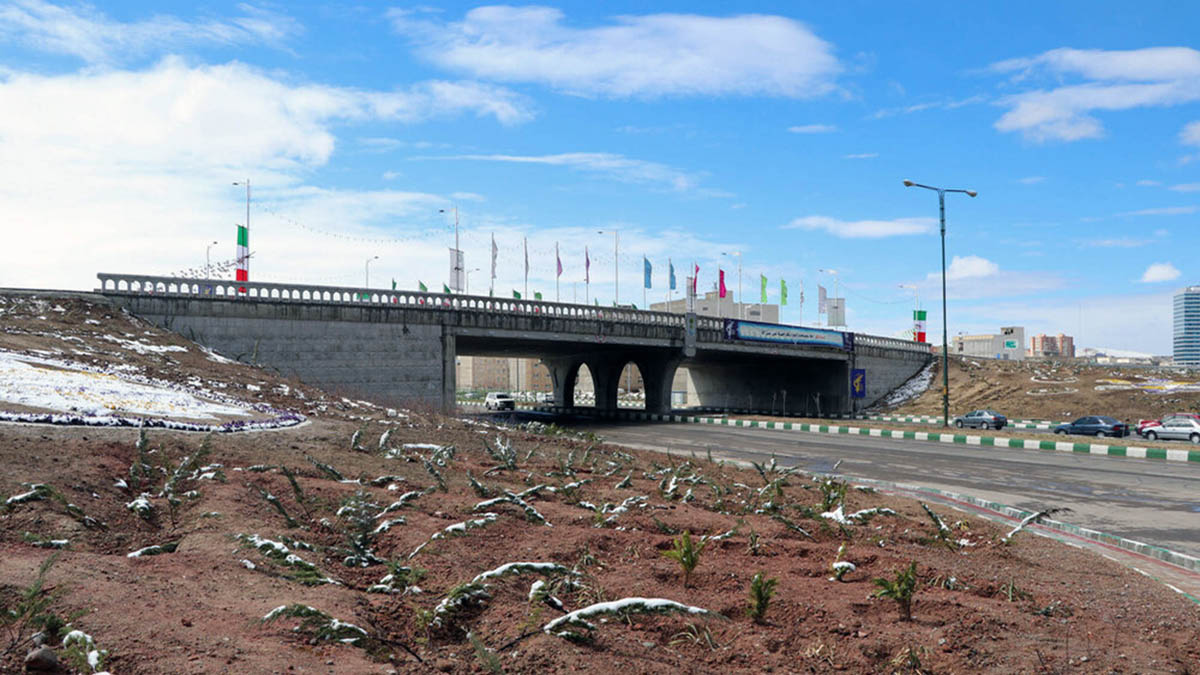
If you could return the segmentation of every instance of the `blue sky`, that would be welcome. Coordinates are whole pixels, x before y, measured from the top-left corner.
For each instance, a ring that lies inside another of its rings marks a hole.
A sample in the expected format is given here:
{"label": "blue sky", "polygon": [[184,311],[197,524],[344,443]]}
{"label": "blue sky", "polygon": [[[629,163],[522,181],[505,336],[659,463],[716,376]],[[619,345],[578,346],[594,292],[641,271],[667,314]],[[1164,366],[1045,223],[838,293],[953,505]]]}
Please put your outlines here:
{"label": "blue sky", "polygon": [[726,3],[575,3],[550,6],[189,3],[62,4],[27,0],[0,4],[0,200],[9,244],[0,255],[0,284],[12,286],[89,289],[100,271],[168,274],[202,267],[210,243],[214,263],[234,256],[234,224],[245,220],[245,192],[231,182],[251,179],[251,279],[360,286],[369,257],[372,286],[439,287],[447,280],[454,219],[440,211],[457,208],[473,293],[490,286],[490,237],[499,245],[496,294],[524,289],[523,240],[530,250],[530,290],[555,298],[555,243],[563,259],[560,298],[584,300],[584,246],[593,260],[588,296],[613,301],[613,230],[620,231],[620,297],[642,305],[642,255],[656,267],[650,300],[665,299],[668,258],[681,279],[692,260],[701,265],[700,287],[712,287],[720,265],[736,290],[739,251],[747,300],[757,299],[759,274],[768,276],[773,302],[782,276],[791,290],[783,320],[816,326],[816,284],[832,287],[836,269],[852,330],[891,335],[910,327],[913,284],[929,314],[930,339],[941,340],[937,195],[901,185],[902,179],[980,192],[947,196],[950,332],[982,332],[1022,324],[1027,332],[1074,333],[1078,344],[1169,354],[1172,292],[1195,279],[1200,210],[1200,9],[1184,3],[993,3],[963,11],[961,3],[740,3],[733,14]]}

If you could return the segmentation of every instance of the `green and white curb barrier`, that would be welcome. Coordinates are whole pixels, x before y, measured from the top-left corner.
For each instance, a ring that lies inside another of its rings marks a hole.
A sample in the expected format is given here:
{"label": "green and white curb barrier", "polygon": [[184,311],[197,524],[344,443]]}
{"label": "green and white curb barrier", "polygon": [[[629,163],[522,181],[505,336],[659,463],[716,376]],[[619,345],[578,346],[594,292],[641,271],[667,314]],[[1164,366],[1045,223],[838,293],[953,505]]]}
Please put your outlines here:
{"label": "green and white curb barrier", "polygon": [[[895,430],[850,426],[735,419],[730,418],[655,414],[642,412],[600,411],[591,415],[601,419],[621,419],[714,425],[812,433],[823,433],[948,443],[975,446],[1065,452],[1112,457],[1162,460],[1166,461],[1200,463],[1200,450],[1172,449],[1057,441],[902,430]],[[578,415],[591,412],[575,410]]]}
{"label": "green and white curb barrier", "polygon": [[[838,419],[849,419],[905,423],[928,424],[942,424],[942,417],[926,416],[862,415],[839,415],[834,417]],[[1006,424],[1006,428],[1020,429],[1049,430],[1063,423],[1045,420],[1011,420]]]}

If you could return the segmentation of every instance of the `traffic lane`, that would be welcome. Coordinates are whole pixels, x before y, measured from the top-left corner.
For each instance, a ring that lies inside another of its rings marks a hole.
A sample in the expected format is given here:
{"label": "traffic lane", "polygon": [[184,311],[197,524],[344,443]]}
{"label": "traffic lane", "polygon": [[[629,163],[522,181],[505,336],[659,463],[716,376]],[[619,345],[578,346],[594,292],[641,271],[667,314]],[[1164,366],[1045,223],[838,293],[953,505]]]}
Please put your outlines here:
{"label": "traffic lane", "polygon": [[959,492],[1028,510],[1059,506],[1073,509],[1062,521],[1200,557],[1200,528],[1196,527],[1200,504],[1200,466],[1156,461],[993,447],[980,447],[907,440],[687,424],[609,424],[587,423],[576,426],[597,433],[609,441],[638,448],[704,456],[711,449],[714,457],[763,462],[775,454],[781,463],[813,472],[829,472],[840,459],[839,474]]}

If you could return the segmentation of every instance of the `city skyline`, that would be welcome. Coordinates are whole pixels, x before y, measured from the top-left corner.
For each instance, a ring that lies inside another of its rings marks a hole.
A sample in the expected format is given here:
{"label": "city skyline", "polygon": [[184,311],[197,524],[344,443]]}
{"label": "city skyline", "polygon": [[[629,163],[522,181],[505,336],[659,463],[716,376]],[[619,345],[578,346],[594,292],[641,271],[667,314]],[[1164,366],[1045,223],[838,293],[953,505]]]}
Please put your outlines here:
{"label": "city skyline", "polygon": [[589,299],[612,303],[614,232],[619,232],[620,302],[642,305],[643,257],[654,265],[650,303],[668,299],[667,267],[673,261],[679,299],[690,267],[700,265],[700,291],[711,289],[720,266],[734,294],[740,262],[745,302],[755,303],[766,275],[769,303],[779,303],[779,279],[787,280],[790,296],[781,320],[816,326],[817,285],[842,288],[850,330],[893,336],[912,325],[913,286],[928,314],[928,341],[942,343],[936,195],[903,187],[901,180],[980,191],[978,199],[947,195],[950,336],[1021,324],[1029,333],[1070,334],[1082,346],[1170,354],[1173,294],[1197,280],[1187,253],[1199,246],[1200,56],[1193,32],[1200,9],[1168,5],[1025,4],[977,7],[955,19],[937,7],[819,6],[758,2],[735,14],[714,3],[494,6],[455,3],[429,7],[220,4],[166,13],[147,2],[116,2],[97,7],[26,0],[0,4],[2,197],[11,235],[3,260],[3,286],[91,289],[97,272],[169,273],[204,268],[207,251],[218,265],[234,258],[250,178],[250,280],[363,284],[368,259],[372,287],[439,288],[449,281],[447,249],[454,244],[454,208],[472,292],[489,288],[493,236],[497,252],[496,295],[525,290],[524,261],[528,249],[530,291],[554,300],[558,250],[563,270],[557,289],[563,301]]}

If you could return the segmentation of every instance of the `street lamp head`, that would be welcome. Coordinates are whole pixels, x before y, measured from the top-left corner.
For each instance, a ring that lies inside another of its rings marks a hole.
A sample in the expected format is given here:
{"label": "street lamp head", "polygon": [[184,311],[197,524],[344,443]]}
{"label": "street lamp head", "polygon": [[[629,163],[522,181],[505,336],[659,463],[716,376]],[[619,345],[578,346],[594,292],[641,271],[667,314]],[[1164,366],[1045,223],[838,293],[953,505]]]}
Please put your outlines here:
{"label": "street lamp head", "polygon": [[912,181],[904,178],[903,183],[905,187],[911,187],[915,185],[916,184]]}
{"label": "street lamp head", "polygon": [[973,198],[977,196],[978,192],[971,190],[966,190],[964,191],[968,196]]}

